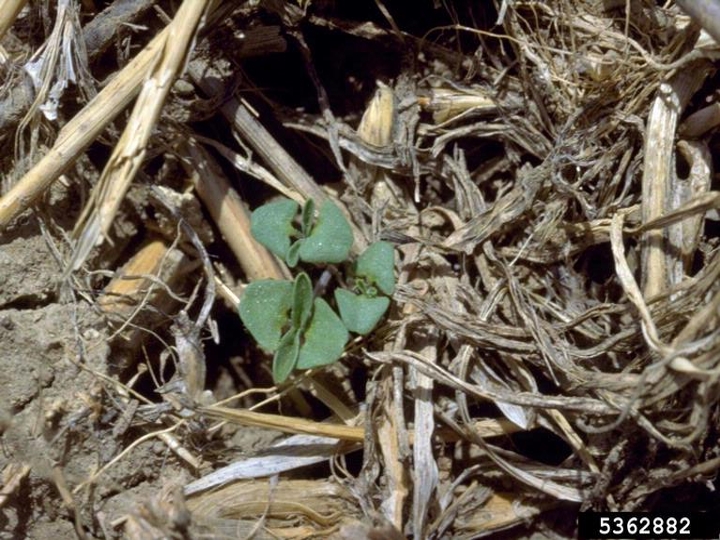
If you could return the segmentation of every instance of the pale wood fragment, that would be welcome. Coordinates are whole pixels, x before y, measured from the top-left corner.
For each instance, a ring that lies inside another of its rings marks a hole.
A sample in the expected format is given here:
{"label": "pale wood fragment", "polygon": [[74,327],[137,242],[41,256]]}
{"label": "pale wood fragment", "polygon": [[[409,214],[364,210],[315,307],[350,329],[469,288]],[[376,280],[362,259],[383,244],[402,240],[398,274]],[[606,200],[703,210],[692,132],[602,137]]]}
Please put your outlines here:
{"label": "pale wood fragment", "polygon": [[[709,72],[709,66],[704,64],[694,69],[685,69],[673,76],[668,82],[661,85],[648,117],[644,151],[644,166],[642,182],[642,210],[643,224],[663,216],[670,207],[672,183],[675,175],[674,144],[678,118],[692,96],[698,89]],[[649,299],[665,292],[668,286],[668,266],[666,257],[667,243],[665,231],[653,230],[645,233],[642,242],[642,286],[644,297]]]}

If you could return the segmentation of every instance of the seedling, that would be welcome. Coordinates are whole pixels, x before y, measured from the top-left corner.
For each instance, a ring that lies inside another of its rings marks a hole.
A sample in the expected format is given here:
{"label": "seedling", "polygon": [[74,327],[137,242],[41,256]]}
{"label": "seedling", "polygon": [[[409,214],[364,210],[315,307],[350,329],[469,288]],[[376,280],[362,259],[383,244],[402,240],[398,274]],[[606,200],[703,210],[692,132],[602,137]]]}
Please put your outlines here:
{"label": "seedling", "polygon": [[[395,286],[393,248],[389,243],[380,241],[373,244],[357,258],[347,274],[353,290],[335,288],[334,296],[340,315],[322,298],[314,296],[311,280],[305,272],[299,272],[294,280],[262,280],[251,283],[247,286],[239,304],[239,315],[249,332],[263,349],[273,354],[273,378],[278,383],[283,382],[294,369],[307,369],[327,365],[339,359],[349,338],[349,332],[365,335],[372,331],[388,309]],[[348,263],[353,237],[349,224],[338,207],[329,200],[321,206],[316,219],[314,201],[308,200],[301,212],[298,203],[287,199],[264,205],[253,212],[251,219],[251,232],[258,241],[293,268],[301,262],[319,265]]]}
{"label": "seedling", "polygon": [[386,242],[375,242],[357,259],[354,270],[356,294],[347,290],[339,288],[335,290],[335,297],[342,319],[349,331],[364,335],[368,334],[377,324],[388,308],[390,302],[389,298],[380,294],[390,295],[394,292],[395,280],[393,272],[394,264],[394,255],[392,246]]}
{"label": "seedling", "polygon": [[314,216],[314,203],[310,198],[303,208],[300,231],[292,225],[300,208],[297,202],[287,199],[267,204],[254,211],[251,218],[251,232],[256,239],[277,256],[285,260],[289,267],[294,268],[299,260],[310,263],[341,263],[347,259],[353,242],[352,230],[339,208],[328,200],[321,206],[317,220],[313,224]]}

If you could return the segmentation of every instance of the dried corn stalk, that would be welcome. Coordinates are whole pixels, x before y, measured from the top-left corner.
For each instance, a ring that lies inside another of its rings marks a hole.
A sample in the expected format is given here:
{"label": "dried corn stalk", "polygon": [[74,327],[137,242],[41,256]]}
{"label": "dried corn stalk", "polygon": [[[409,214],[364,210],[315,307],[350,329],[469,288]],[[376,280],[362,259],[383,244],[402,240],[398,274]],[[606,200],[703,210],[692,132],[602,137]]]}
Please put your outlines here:
{"label": "dried corn stalk", "polygon": [[162,40],[154,44],[154,59],[127,125],[110,158],[95,189],[90,203],[85,209],[74,231],[78,241],[69,268],[74,271],[81,266],[94,246],[106,236],[127,190],[143,162],[148,142],[158,120],[165,100],[175,79],[182,71],[193,46],[197,27],[211,0],[186,0],[179,9]]}

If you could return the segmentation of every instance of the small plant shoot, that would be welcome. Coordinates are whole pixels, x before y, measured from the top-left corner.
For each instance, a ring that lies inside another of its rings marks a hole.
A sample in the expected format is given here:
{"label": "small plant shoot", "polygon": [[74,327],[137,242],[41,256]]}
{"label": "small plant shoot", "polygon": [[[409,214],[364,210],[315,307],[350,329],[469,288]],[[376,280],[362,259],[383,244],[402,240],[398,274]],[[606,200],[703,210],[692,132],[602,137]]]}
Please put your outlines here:
{"label": "small plant shoot", "polygon": [[298,217],[299,205],[294,201],[286,199],[264,205],[255,210],[251,216],[251,232],[255,239],[273,253],[285,261],[292,269],[301,261],[316,264],[330,263],[335,264],[347,261],[353,241],[352,229],[341,211],[334,203],[327,201],[321,206],[316,220],[314,214],[315,203],[310,199],[303,207],[298,230],[293,223]]}
{"label": "small plant shoot", "polygon": [[351,291],[337,286],[333,294],[339,315],[325,299],[314,296],[312,282],[305,272],[298,273],[294,280],[262,280],[251,283],[245,289],[238,308],[242,322],[261,348],[274,355],[272,369],[275,383],[283,383],[295,369],[309,369],[331,364],[340,358],[349,339],[349,332],[366,336],[374,329],[387,311],[395,287],[393,246],[386,242],[375,242],[350,265],[349,257],[353,239],[350,226],[340,209],[330,201],[323,203],[316,215],[314,202],[310,200],[301,208],[296,202],[286,199],[261,206],[251,215],[251,232],[257,241],[293,268],[301,262],[319,265],[346,263],[348,282],[353,284]]}
{"label": "small plant shoot", "polygon": [[383,293],[388,296],[393,294],[395,286],[394,267],[394,251],[392,245],[387,242],[379,241],[369,246],[366,250],[358,259],[355,266],[355,274],[357,278],[361,278],[366,280],[371,284],[375,286]]}

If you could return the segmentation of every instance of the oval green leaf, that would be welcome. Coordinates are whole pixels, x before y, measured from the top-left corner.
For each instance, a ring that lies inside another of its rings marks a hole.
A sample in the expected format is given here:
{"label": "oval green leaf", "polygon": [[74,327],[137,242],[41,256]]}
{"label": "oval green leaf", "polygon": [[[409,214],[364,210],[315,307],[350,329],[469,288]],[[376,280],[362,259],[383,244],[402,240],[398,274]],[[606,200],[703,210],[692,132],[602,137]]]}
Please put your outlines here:
{"label": "oval green leaf", "polygon": [[313,314],[308,328],[304,335],[304,342],[301,347],[296,368],[301,369],[308,369],[329,364],[339,359],[349,338],[349,334],[342,321],[327,303],[322,298],[315,298]]}
{"label": "oval green leaf", "polygon": [[310,279],[306,273],[302,272],[296,278],[294,282],[293,293],[293,303],[291,319],[293,327],[299,329],[305,328],[312,312],[313,302],[313,288]]}
{"label": "oval green leaf", "polygon": [[246,328],[262,348],[269,352],[275,351],[279,345],[283,329],[289,323],[289,314],[293,301],[293,282],[281,280],[260,280],[249,284],[242,295],[238,308],[239,315]]}
{"label": "oval green leaf", "polygon": [[279,201],[266,204],[256,209],[251,215],[251,233],[256,240],[280,258],[285,259],[291,244],[291,236],[296,232],[291,223],[299,210],[299,204],[289,198]]}
{"label": "oval green leaf", "polygon": [[320,208],[317,221],[310,234],[304,241],[300,247],[299,256],[303,261],[313,263],[339,263],[347,260],[353,241],[353,235],[349,224],[342,212],[334,203],[327,201]]}
{"label": "oval green leaf", "polygon": [[369,297],[355,294],[344,289],[335,289],[335,297],[339,310],[343,322],[349,331],[362,335],[366,335],[373,330],[388,309],[390,303],[390,299],[386,297]]}
{"label": "oval green leaf", "polygon": [[315,205],[313,199],[308,199],[303,207],[302,214],[301,225],[302,223],[302,231],[305,236],[308,236],[310,233],[312,228],[312,224],[314,217]]}
{"label": "oval green leaf", "polygon": [[298,265],[299,259],[299,254],[300,248],[304,240],[302,238],[295,241],[290,247],[285,258],[285,261],[289,268],[293,268]]}
{"label": "oval green leaf", "polygon": [[284,382],[293,370],[297,362],[300,348],[300,332],[293,328],[284,335],[280,341],[278,348],[274,356],[272,368],[273,376],[274,381],[278,384]]}
{"label": "oval green leaf", "polygon": [[375,285],[386,295],[392,295],[395,288],[394,263],[394,250],[391,244],[383,241],[379,241],[372,244],[358,257],[355,269],[356,275],[365,278]]}

